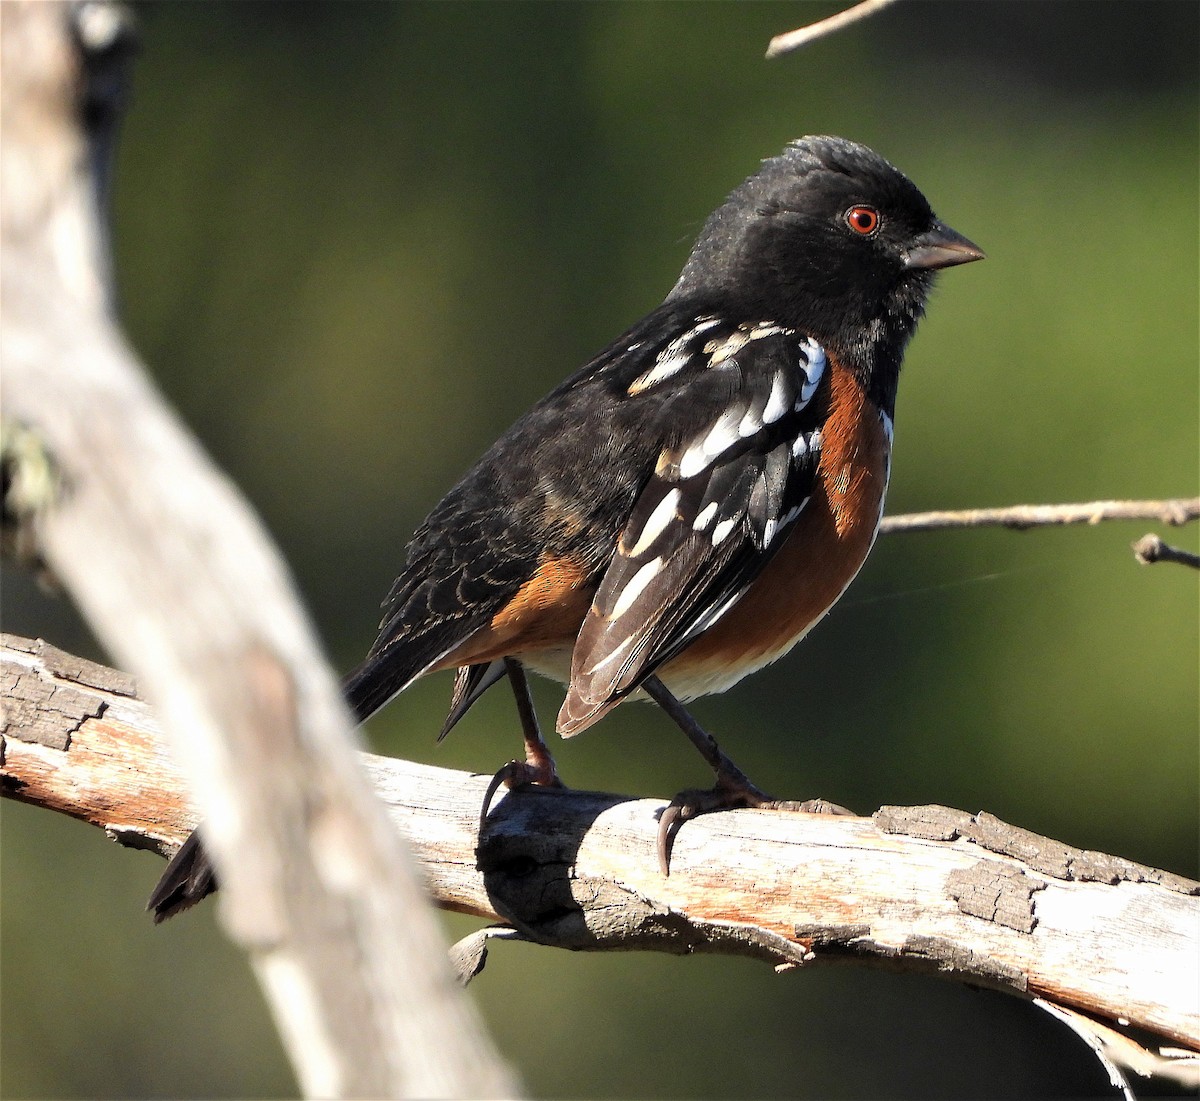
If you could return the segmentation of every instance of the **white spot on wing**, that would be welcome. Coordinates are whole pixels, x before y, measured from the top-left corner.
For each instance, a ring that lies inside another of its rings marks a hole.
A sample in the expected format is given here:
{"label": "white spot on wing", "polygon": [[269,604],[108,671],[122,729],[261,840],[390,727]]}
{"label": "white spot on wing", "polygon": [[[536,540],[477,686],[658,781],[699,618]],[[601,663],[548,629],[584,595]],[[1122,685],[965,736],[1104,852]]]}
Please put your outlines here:
{"label": "white spot on wing", "polygon": [[715,459],[739,441],[738,425],[743,415],[741,405],[726,410],[717,420],[702,440],[690,445],[681,457],[679,465],[679,473],[682,478],[691,478],[704,469]]}
{"label": "white spot on wing", "polygon": [[714,547],[718,546],[733,530],[737,523],[737,518],[723,520],[714,527],[712,535],[712,542]]}
{"label": "white spot on wing", "polygon": [[713,340],[706,344],[704,351],[710,356],[709,367],[717,367],[741,350],[748,341],[748,336],[740,329],[721,340]]}
{"label": "white spot on wing", "polygon": [[696,517],[693,523],[693,530],[697,531],[701,531],[708,527],[712,522],[719,508],[719,502],[713,501],[704,508]]}
{"label": "white spot on wing", "polygon": [[776,373],[773,378],[770,394],[761,419],[766,426],[781,418],[787,410],[787,404],[785,396],[786,380],[781,373]]}
{"label": "white spot on wing", "polygon": [[800,341],[800,348],[806,359],[811,373],[818,377],[824,372],[826,365],[826,356],[821,346],[815,341],[810,338],[805,338]]}
{"label": "white spot on wing", "polygon": [[629,386],[627,393],[632,396],[638,394],[655,385],[668,379],[676,374],[686,366],[690,358],[687,353],[681,351],[676,354],[668,355],[674,347],[674,343],[666,349],[656,360],[655,364],[651,369],[640,376]]}
{"label": "white spot on wing", "polygon": [[708,463],[702,441],[688,448],[681,458],[678,465],[679,476],[686,479],[694,476],[704,469]]}
{"label": "white spot on wing", "polygon": [[[636,395],[655,385],[668,379],[680,371],[690,362],[692,355],[687,346],[705,332],[720,324],[720,320],[716,318],[702,318],[690,329],[667,345],[657,357],[652,368],[633,381],[628,388],[627,393],[632,396]],[[639,346],[635,343],[630,350]]]}
{"label": "white spot on wing", "polygon": [[799,504],[791,509],[784,515],[780,521],[780,528],[786,527],[797,519],[807,505],[810,499],[809,497],[805,497]]}
{"label": "white spot on wing", "polygon": [[714,624],[739,601],[747,589],[742,588],[729,597],[725,602],[705,613],[694,622],[684,637],[684,641],[690,641]]}
{"label": "white spot on wing", "polygon": [[642,566],[622,590],[613,608],[610,618],[617,619],[627,611],[650,582],[658,573],[661,569],[664,560],[659,556]]}
{"label": "white spot on wing", "polygon": [[797,409],[801,408],[810,401],[826,370],[827,360],[822,348],[815,342],[807,338],[800,343],[800,348],[807,365],[802,368],[805,379],[798,398]]}
{"label": "white spot on wing", "polygon": [[674,488],[667,494],[653,511],[644,526],[636,544],[628,553],[630,557],[636,557],[645,551],[667,527],[675,517],[681,494],[679,488]]}
{"label": "white spot on wing", "polygon": [[592,675],[605,666],[620,658],[624,653],[634,642],[637,636],[631,633],[610,653],[585,671],[585,675]]}
{"label": "white spot on wing", "polygon": [[738,405],[730,408],[719,417],[706,437],[703,444],[704,451],[711,458],[717,457],[739,440],[738,426],[743,414],[742,406]]}
{"label": "white spot on wing", "polygon": [[762,408],[757,408],[752,404],[743,417],[738,426],[738,433],[740,437],[747,438],[756,434],[763,427],[762,414]]}

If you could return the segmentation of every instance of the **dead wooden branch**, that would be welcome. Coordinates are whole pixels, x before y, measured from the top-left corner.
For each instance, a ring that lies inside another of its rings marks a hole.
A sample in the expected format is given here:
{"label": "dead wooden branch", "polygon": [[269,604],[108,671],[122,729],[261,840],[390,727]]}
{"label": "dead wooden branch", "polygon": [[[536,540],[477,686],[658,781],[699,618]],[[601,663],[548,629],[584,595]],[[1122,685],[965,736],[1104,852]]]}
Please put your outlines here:
{"label": "dead wooden branch", "polygon": [[[660,802],[591,792],[529,790],[503,796],[478,838],[478,811],[489,778],[366,754],[367,770],[415,853],[428,891],[440,906],[512,925],[525,940],[568,949],[723,953],[759,958],[781,969],[846,961],[935,974],[1056,1005],[1125,1036],[1123,1021],[1156,1035],[1164,1047],[1191,1050],[1176,1058],[1130,1043],[1141,1068],[1169,1066],[1176,1078],[1200,1084],[1194,1052],[1200,1051],[1200,992],[1190,980],[1200,948],[1200,884],[1119,858],[1077,849],[981,815],[940,807],[884,808],[868,819],[757,811],[724,812],[689,821],[676,838],[670,878],[660,876],[654,851]],[[6,699],[2,780],[5,793],[91,821],[122,843],[168,851],[192,826],[184,782],[159,743],[154,712],[115,675],[27,641],[5,639],[0,676]],[[469,976],[482,966],[486,930],[459,946],[459,968]],[[1122,1047],[1111,1043],[1108,1056],[1119,1059]]]}
{"label": "dead wooden branch", "polygon": [[[110,148],[118,103],[99,103],[90,77],[102,71],[107,90],[120,22],[102,20],[103,4],[70,5],[6,3],[0,32],[4,158],[0,210],[4,239],[1,281],[4,417],[38,440],[54,471],[55,500],[36,505],[36,553],[77,603],[99,638],[154,699],[172,749],[186,768],[223,886],[221,912],[227,931],[248,953],[306,1095],[323,1097],[504,1096],[516,1088],[442,960],[441,936],[402,844],[355,758],[350,718],[281,558],[245,500],[212,465],[159,395],[112,322],[102,201],[102,151]],[[72,692],[54,691],[44,702],[61,720],[36,725],[39,752],[63,755],[59,738],[84,793],[109,801],[95,813],[132,837],[144,824],[118,822],[124,757],[87,759],[85,729],[106,730],[130,700],[110,688],[101,713],[90,715]],[[28,798],[32,777],[11,781]]]}

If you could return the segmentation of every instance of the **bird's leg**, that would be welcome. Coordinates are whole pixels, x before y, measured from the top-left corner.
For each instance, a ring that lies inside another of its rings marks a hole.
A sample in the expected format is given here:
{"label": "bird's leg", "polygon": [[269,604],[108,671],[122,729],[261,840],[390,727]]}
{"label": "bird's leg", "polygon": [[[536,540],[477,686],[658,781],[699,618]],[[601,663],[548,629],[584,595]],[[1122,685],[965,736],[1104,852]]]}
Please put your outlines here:
{"label": "bird's leg", "polygon": [[565,786],[558,775],[554,760],[540,730],[526,673],[520,662],[507,656],[504,660],[505,669],[514,693],[515,701],[522,727],[525,749],[525,761],[511,760],[493,776],[486,792],[481,812],[481,827],[487,816],[494,795],[502,784],[510,788],[528,784],[561,788]]}
{"label": "bird's leg", "polygon": [[691,714],[657,677],[652,675],[644,680],[641,686],[678,726],[702,755],[717,776],[714,788],[707,790],[686,790],[677,794],[661,815],[658,834],[658,857],[662,874],[668,877],[670,850],[676,833],[686,819],[715,810],[739,808],[775,809],[815,813],[852,814],[850,810],[820,799],[801,801],[776,800],[754,785],[743,771],[721,750],[714,737],[702,728]]}
{"label": "bird's leg", "polygon": [[741,769],[721,750],[714,737],[703,729],[687,709],[666,687],[656,675],[644,679],[641,686],[668,715],[688,738],[715,772],[717,779],[717,788],[744,796],[746,801],[737,805],[757,806],[772,799],[755,786]]}
{"label": "bird's leg", "polygon": [[524,782],[536,783],[545,786],[563,787],[550,751],[541,733],[535,710],[527,676],[523,666],[516,659],[504,658],[506,669],[514,694],[517,710],[522,726],[526,756]]}

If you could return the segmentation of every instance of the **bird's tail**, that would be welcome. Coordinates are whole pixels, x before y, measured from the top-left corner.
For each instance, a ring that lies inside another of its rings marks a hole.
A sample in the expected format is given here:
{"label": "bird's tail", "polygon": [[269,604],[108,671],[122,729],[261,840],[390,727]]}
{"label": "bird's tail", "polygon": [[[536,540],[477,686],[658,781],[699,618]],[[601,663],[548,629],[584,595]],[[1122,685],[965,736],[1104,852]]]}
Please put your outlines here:
{"label": "bird's tail", "polygon": [[374,648],[360,664],[342,679],[342,692],[358,723],[364,722],[404,690],[415,680],[433,668],[457,642],[457,638],[447,646],[444,640],[431,638],[405,639],[404,643]]}
{"label": "bird's tail", "polygon": [[153,911],[155,924],[193,906],[218,888],[213,866],[201,844],[198,828],[190,834],[171,860],[147,902],[147,909]]}
{"label": "bird's tail", "polygon": [[[362,663],[344,678],[341,689],[358,723],[363,722],[434,665],[461,640],[461,625],[448,625],[404,642],[375,648]],[[155,922],[160,922],[192,906],[217,889],[215,871],[196,830],[187,839],[169,863],[148,901],[146,908],[153,911]]]}
{"label": "bird's tail", "polygon": [[[155,923],[161,922],[195,905],[218,888],[214,867],[201,841],[200,830],[196,828],[187,838],[165,869],[147,902],[147,909],[152,911]],[[398,652],[404,648],[397,647],[392,650],[372,654],[342,681],[342,691],[358,722],[364,721],[407,685],[418,673],[408,675]]]}

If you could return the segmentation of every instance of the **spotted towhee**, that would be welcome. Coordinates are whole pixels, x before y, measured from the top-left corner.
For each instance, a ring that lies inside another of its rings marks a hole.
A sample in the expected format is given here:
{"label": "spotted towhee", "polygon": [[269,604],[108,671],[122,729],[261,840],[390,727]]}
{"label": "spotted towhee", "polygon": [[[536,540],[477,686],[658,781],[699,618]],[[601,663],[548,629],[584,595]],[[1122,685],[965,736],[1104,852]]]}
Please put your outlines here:
{"label": "spotted towhee", "polygon": [[[364,661],[345,681],[345,696],[361,722],[423,674],[458,669],[445,734],[490,685],[507,675],[515,689],[527,754],[498,773],[488,800],[500,782],[559,783],[530,702],[524,666],[568,685],[556,728],[566,737],[584,730],[625,699],[644,694],[659,703],[699,748],[718,776],[712,792],[681,792],[661,818],[659,852],[664,872],[670,835],[691,814],[719,807],[768,803],[678,702],[727,689],[749,673],[782,656],[824,616],[858,572],[876,536],[888,481],[895,395],[902,356],[924,308],[935,270],[983,258],[979,248],[937,220],[921,192],[893,166],[864,146],[836,137],[807,137],[763,164],[708,219],[672,291],[657,307],[520,418],[436,506],[409,543],[404,568],[390,591],[379,635]],[[161,917],[193,901],[202,859],[194,840],[150,900]],[[201,895],[211,888],[211,873],[204,868]]]}

